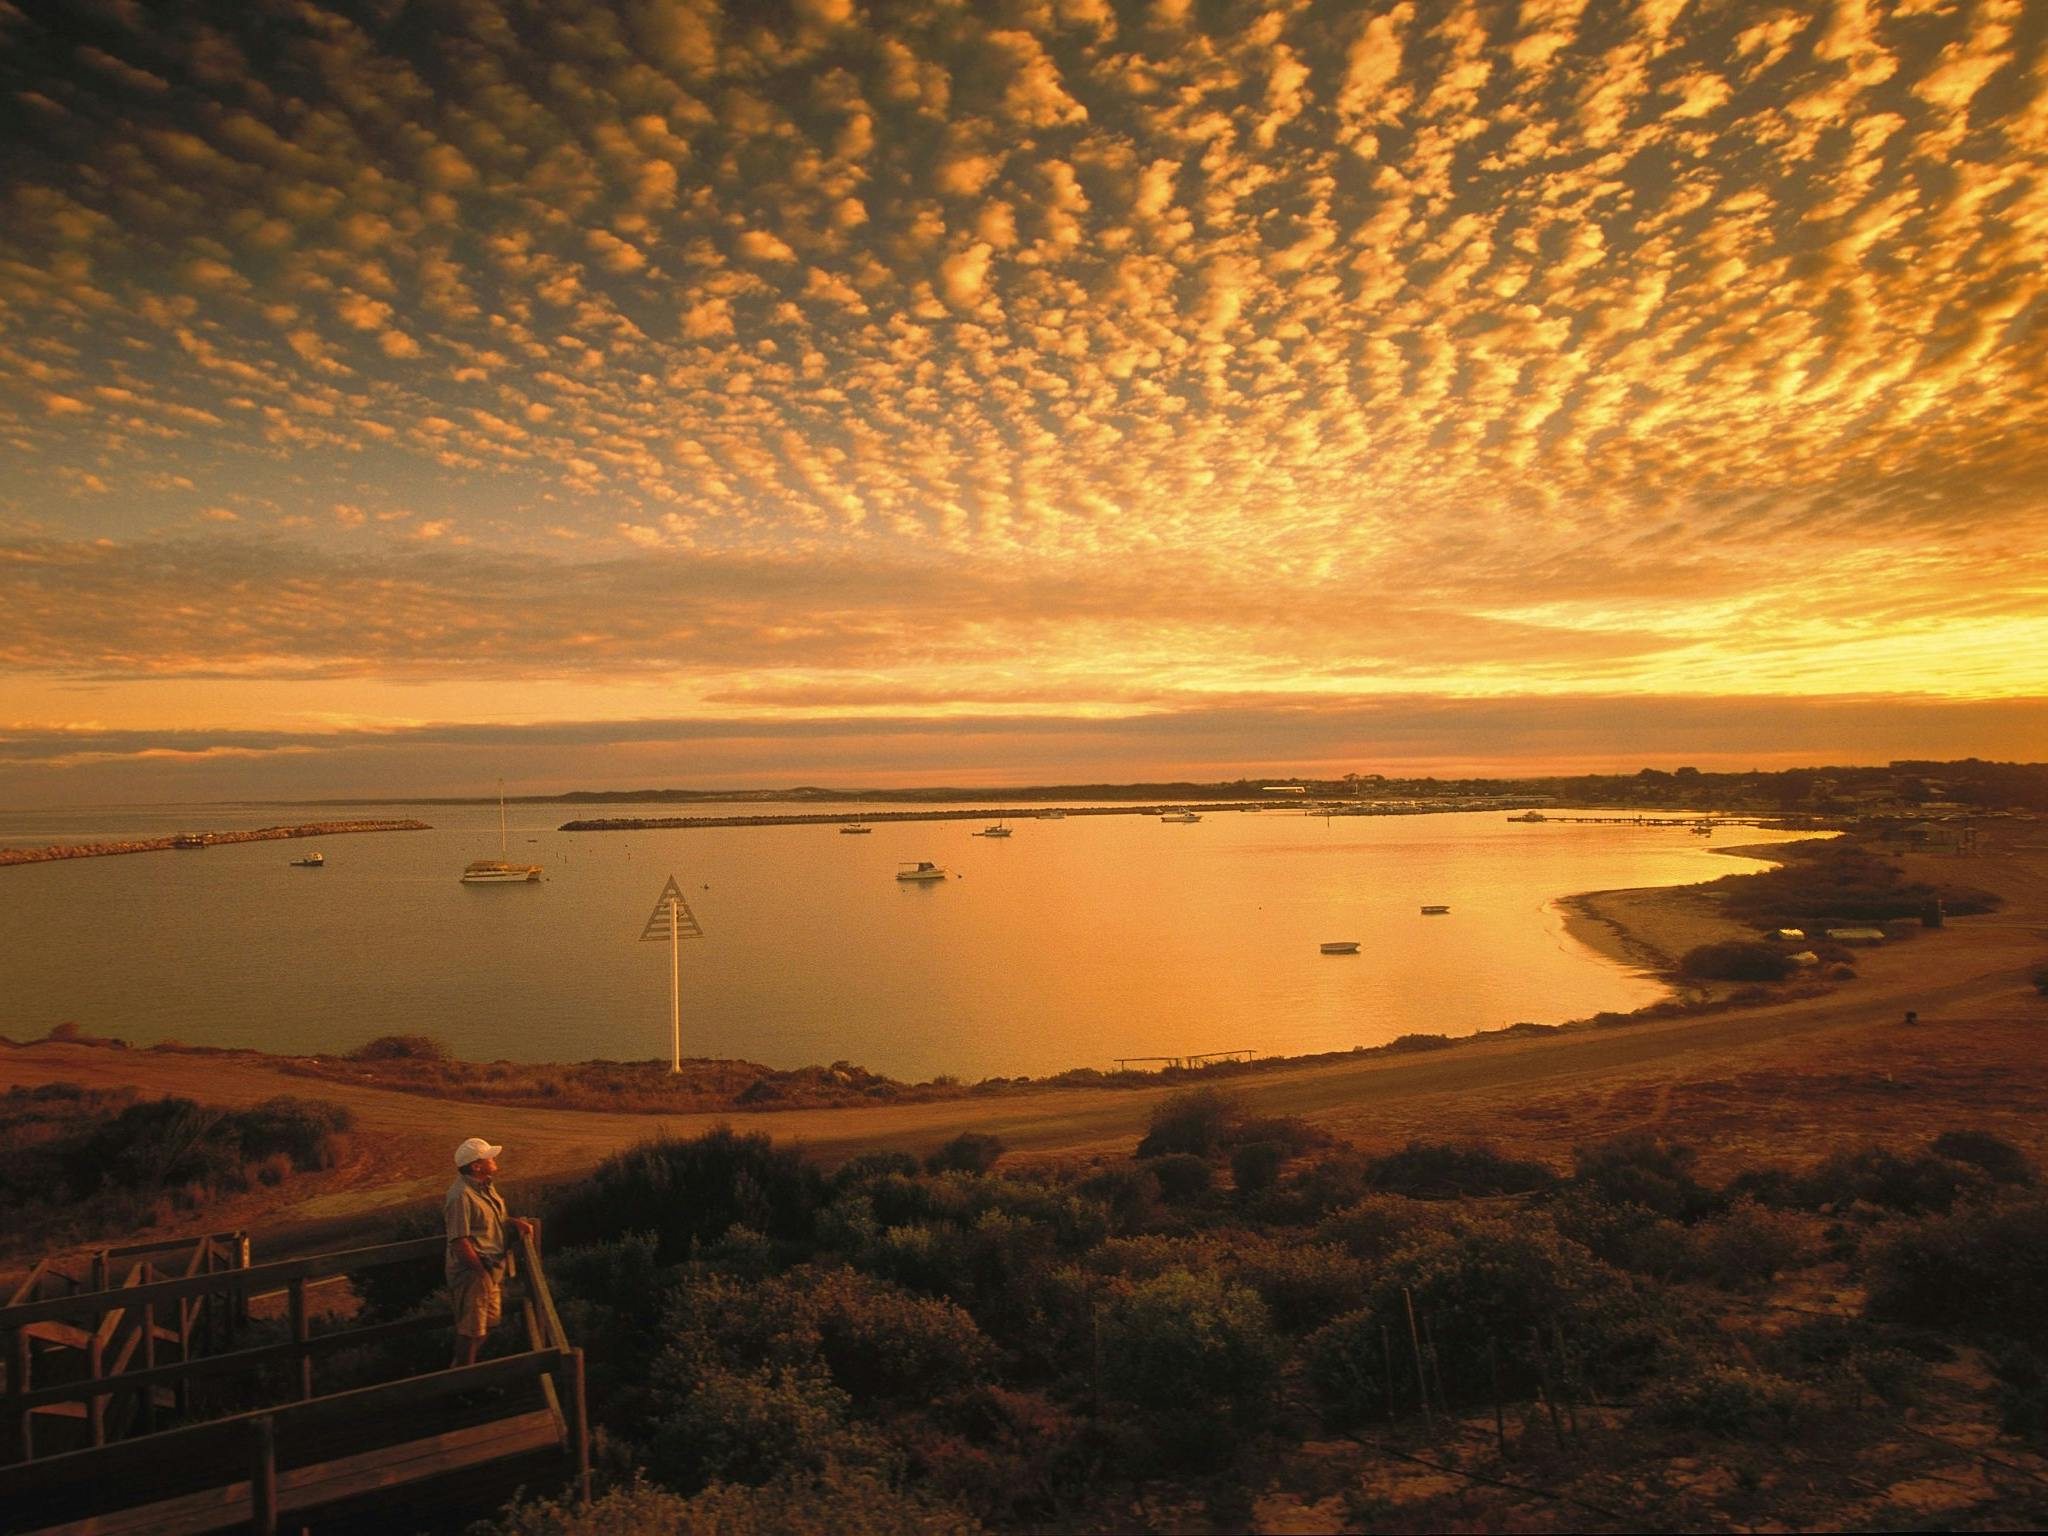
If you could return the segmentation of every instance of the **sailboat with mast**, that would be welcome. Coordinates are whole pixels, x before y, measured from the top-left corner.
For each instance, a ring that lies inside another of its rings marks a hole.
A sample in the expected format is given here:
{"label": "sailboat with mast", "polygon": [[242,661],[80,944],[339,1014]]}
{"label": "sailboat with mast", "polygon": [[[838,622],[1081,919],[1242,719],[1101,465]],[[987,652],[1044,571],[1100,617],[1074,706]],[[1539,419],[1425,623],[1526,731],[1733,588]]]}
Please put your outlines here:
{"label": "sailboat with mast", "polygon": [[460,877],[461,883],[472,884],[538,882],[542,876],[541,866],[513,864],[504,857],[507,851],[505,804],[503,782],[499,780],[500,859],[494,860],[476,860],[468,864]]}

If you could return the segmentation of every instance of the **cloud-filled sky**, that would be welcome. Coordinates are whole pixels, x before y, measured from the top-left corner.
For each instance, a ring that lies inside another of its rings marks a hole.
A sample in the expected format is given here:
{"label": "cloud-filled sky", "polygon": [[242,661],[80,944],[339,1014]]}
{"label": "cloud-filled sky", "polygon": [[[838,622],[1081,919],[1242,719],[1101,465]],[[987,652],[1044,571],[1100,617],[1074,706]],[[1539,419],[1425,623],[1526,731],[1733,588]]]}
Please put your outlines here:
{"label": "cloud-filled sky", "polygon": [[1452,4],[1061,0],[616,0],[243,0],[229,7],[76,0],[57,15],[0,3],[0,789],[27,801],[156,796],[652,784],[930,781],[1802,762],[1928,755],[2042,756],[2048,735],[2048,52],[2021,0]]}

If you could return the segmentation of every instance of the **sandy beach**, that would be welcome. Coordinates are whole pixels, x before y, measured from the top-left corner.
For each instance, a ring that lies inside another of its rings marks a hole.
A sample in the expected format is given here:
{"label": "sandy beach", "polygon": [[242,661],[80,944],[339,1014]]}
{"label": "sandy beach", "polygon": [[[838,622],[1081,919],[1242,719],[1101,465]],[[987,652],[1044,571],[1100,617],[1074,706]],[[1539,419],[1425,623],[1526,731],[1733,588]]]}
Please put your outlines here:
{"label": "sandy beach", "polygon": [[[2036,1112],[2048,1093],[2048,1002],[2029,983],[2030,966],[2048,955],[2048,849],[2016,835],[1994,836],[1968,861],[1916,856],[1905,861],[1915,877],[1965,881],[2005,897],[2003,910],[1863,954],[1857,977],[1817,996],[1793,996],[1606,1027],[1480,1039],[1433,1052],[1276,1063],[1229,1083],[1262,1113],[1299,1115],[1371,1149],[1415,1139],[1482,1140],[1565,1167],[1575,1146],[1629,1129],[1654,1129],[1698,1145],[1707,1172],[1803,1160],[1874,1140],[1903,1145],[1956,1126],[1986,1129],[2048,1159],[2048,1128]],[[446,1145],[475,1132],[507,1144],[507,1176],[516,1183],[571,1176],[652,1133],[691,1135],[727,1122],[799,1143],[827,1163],[871,1147],[925,1151],[966,1129],[996,1133],[1019,1163],[1128,1155],[1169,1086],[1053,1088],[916,1103],[786,1110],[640,1114],[473,1104],[287,1073],[283,1061],[252,1054],[202,1055],[43,1041],[0,1049],[0,1089],[62,1081],[243,1106],[280,1094],[331,1098],[356,1114],[355,1156],[347,1166],[301,1181],[281,1205],[214,1210],[192,1225],[269,1224],[274,1246],[298,1234],[362,1233],[433,1196],[443,1183]],[[1571,900],[1589,943],[1657,969],[1692,944],[1738,931],[1695,889],[1597,892]]]}

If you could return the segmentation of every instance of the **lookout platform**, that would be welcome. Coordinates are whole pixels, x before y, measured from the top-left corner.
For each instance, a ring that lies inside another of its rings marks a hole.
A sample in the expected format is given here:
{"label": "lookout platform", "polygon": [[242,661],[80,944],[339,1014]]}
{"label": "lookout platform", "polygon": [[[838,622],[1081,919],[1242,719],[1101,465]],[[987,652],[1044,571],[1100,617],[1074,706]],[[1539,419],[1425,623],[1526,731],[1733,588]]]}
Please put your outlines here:
{"label": "lookout platform", "polygon": [[[419,1368],[445,1358],[450,1317],[437,1298],[445,1242],[440,1236],[255,1264],[247,1235],[236,1232],[42,1262],[0,1311],[0,1336],[8,1345],[0,1407],[0,1527],[47,1536],[177,1536],[229,1530],[333,1532],[430,1528],[438,1518],[507,1497],[518,1487],[573,1486],[588,1497],[589,1449],[581,1350],[569,1345],[548,1289],[537,1234],[518,1238],[518,1274],[506,1293],[517,1351],[461,1369]],[[368,1282],[415,1295],[419,1303],[391,1321],[315,1327],[309,1291],[339,1279],[376,1276]],[[322,1375],[363,1385],[320,1391]]]}

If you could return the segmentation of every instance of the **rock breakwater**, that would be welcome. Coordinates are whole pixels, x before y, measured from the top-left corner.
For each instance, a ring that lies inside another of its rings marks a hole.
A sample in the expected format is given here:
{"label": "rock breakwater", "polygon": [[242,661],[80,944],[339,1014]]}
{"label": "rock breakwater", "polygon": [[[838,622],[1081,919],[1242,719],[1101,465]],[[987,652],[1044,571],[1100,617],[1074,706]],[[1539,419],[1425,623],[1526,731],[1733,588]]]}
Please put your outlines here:
{"label": "rock breakwater", "polygon": [[148,852],[179,848],[197,848],[238,843],[292,839],[353,833],[428,830],[430,825],[415,819],[331,822],[218,832],[182,833],[167,836],[86,844],[56,844],[26,848],[0,848],[0,866]]}

